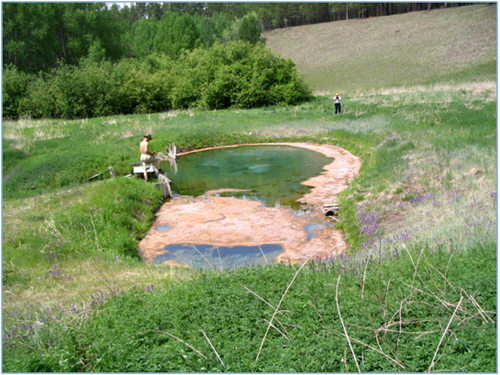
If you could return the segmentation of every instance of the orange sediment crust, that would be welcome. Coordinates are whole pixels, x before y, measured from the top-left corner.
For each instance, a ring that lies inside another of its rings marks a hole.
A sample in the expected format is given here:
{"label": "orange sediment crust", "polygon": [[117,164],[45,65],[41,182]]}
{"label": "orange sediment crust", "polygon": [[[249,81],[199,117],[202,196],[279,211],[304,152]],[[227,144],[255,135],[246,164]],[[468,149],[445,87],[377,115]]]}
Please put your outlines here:
{"label": "orange sediment crust", "polygon": [[[337,146],[303,143],[254,144],[255,145],[282,145],[307,148],[333,158],[333,162],[325,166],[321,175],[312,178],[302,183],[313,188],[298,201],[311,209],[311,213],[299,217],[288,208],[263,207],[260,202],[243,200],[230,197],[218,197],[214,194],[228,190],[210,191],[199,197],[179,196],[164,204],[158,212],[156,221],[139,245],[139,249],[146,262],[150,262],[157,256],[166,252],[165,248],[172,244],[208,244],[219,247],[254,246],[265,244],[280,244],[285,251],[277,257],[276,261],[298,262],[313,255],[324,258],[345,252],[349,247],[343,236],[343,231],[324,224],[324,229],[314,231],[315,236],[308,240],[308,234],[304,226],[313,222],[320,222],[326,220],[319,208],[324,204],[337,202],[338,195],[359,172],[362,163],[358,157]],[[156,231],[155,227],[167,225],[172,228],[167,231]],[[168,265],[176,265],[175,261],[169,261]]]}

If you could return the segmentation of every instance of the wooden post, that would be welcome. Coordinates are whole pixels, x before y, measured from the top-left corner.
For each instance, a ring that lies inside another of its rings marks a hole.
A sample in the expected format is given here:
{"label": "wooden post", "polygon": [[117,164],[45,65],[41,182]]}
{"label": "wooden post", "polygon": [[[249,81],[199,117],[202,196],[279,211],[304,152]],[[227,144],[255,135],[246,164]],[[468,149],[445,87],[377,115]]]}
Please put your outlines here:
{"label": "wooden post", "polygon": [[154,165],[153,168],[160,182],[155,184],[156,187],[161,189],[163,192],[164,196],[168,197],[172,197],[172,194],[170,186],[171,180],[168,179],[165,172],[161,173]]}
{"label": "wooden post", "polygon": [[166,150],[168,157],[175,160],[176,158],[176,147],[174,143],[172,143]]}

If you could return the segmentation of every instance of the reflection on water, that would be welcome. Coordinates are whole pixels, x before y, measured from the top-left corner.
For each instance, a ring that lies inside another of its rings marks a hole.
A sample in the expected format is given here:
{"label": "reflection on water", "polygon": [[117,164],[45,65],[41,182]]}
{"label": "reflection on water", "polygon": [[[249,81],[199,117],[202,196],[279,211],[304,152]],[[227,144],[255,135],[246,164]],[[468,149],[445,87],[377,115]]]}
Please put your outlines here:
{"label": "reflection on water", "polygon": [[221,193],[221,196],[228,196],[259,201],[270,207],[289,207],[297,209],[301,206],[297,201],[311,189],[300,183],[312,177],[320,175],[324,167],[333,160],[317,152],[301,148],[289,146],[245,146],[228,149],[215,149],[181,156],[177,160],[177,172],[171,177],[172,183],[172,190],[176,193],[182,195],[199,196],[210,190],[229,189],[242,189],[246,192],[231,192]]}
{"label": "reflection on water", "polygon": [[153,262],[160,263],[170,260],[174,260],[181,264],[185,264],[197,269],[228,269],[246,265],[265,265],[275,263],[275,257],[282,253],[283,249],[281,245],[273,244],[265,244],[258,246],[214,247],[210,245],[180,244],[169,245],[165,248],[168,252],[157,256]]}

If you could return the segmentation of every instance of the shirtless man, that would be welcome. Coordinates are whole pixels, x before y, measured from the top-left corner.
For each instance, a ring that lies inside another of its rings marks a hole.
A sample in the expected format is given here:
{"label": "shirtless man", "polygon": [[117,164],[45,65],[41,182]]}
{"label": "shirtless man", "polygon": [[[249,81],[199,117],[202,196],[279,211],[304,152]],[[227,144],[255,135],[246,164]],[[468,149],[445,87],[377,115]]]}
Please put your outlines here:
{"label": "shirtless man", "polygon": [[151,134],[146,134],[143,139],[140,143],[140,147],[141,155],[140,160],[144,169],[144,177],[146,181],[148,180],[147,171],[148,164],[153,164],[156,160],[158,170],[160,170],[161,160],[160,158],[156,157],[154,152],[149,151],[149,142],[152,138]]}

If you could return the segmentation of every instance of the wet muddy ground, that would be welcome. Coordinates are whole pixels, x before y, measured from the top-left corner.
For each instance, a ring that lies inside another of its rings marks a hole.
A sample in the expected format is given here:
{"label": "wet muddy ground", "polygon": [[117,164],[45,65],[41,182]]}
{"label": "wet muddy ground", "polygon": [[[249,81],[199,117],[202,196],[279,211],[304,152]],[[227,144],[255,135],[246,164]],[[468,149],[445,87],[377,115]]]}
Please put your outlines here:
{"label": "wet muddy ground", "polygon": [[[321,211],[322,205],[337,202],[339,193],[347,187],[349,182],[359,173],[361,162],[358,157],[337,146],[303,143],[275,143],[271,145],[282,145],[306,148],[334,158],[333,162],[325,166],[321,174],[302,183],[311,187],[311,191],[298,200],[303,204],[303,210],[295,212],[288,208],[276,207],[264,207],[260,202],[217,196],[221,191],[210,191],[199,197],[181,196],[175,197],[165,203],[157,213],[156,221],[139,245],[139,250],[146,262],[151,262],[158,256],[166,252],[166,246],[174,244],[209,244],[216,247],[253,246],[268,244],[277,244],[283,246],[284,252],[277,256],[275,261],[288,261],[294,263],[313,256],[323,258],[336,255],[346,251],[348,247],[341,230],[335,229],[332,220],[325,217]],[[175,260],[168,260],[163,264],[180,265]]]}

